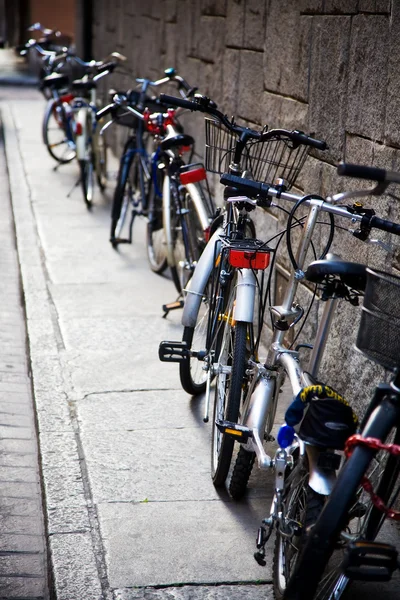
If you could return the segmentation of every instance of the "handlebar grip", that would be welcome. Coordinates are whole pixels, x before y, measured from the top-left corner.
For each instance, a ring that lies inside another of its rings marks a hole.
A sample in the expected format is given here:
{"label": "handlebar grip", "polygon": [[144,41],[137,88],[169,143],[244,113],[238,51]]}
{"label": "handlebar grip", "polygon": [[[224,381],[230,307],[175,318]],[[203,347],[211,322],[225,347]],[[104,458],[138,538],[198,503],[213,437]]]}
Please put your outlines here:
{"label": "handlebar grip", "polygon": [[111,112],[116,106],[116,104],[112,103],[97,111],[95,116],[97,121],[98,121],[104,117]]}
{"label": "handlebar grip", "polygon": [[239,177],[234,175],[228,174],[222,174],[220,181],[222,185],[235,187],[238,191],[246,195],[250,198],[255,198],[257,197],[266,198],[268,195],[270,187],[266,184],[259,182]]}
{"label": "handlebar grip", "polygon": [[98,66],[97,70],[100,74],[101,73],[105,71],[113,71],[117,65],[117,63],[115,62],[107,62],[109,63],[105,63]]}
{"label": "handlebar grip", "polygon": [[400,235],[400,224],[395,223],[391,221],[385,220],[375,216],[370,217],[369,225],[372,227],[396,235]]}
{"label": "handlebar grip", "polygon": [[382,182],[386,181],[386,170],[379,168],[346,163],[340,163],[337,168],[337,175],[370,180],[378,182]]}
{"label": "handlebar grip", "polygon": [[297,141],[301,144],[310,146],[315,148],[319,150],[326,150],[328,147],[325,141],[316,139],[309,136],[301,132],[296,131],[295,133]]}
{"label": "handlebar grip", "polygon": [[202,109],[197,103],[171,96],[161,93],[159,97],[162,103],[172,107],[179,107],[191,110],[192,111],[202,111]]}

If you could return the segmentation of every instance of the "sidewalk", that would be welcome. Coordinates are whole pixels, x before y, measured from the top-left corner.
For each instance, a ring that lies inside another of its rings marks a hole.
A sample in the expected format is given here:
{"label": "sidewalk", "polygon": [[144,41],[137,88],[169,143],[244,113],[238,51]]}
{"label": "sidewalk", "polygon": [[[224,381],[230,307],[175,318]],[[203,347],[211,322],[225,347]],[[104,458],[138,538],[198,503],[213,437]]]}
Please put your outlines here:
{"label": "sidewalk", "polygon": [[[134,223],[134,243],[115,252],[108,243],[109,215],[113,181],[104,197],[97,190],[92,213],[86,211],[79,187],[67,198],[79,174],[75,162],[56,170],[41,141],[40,130],[44,104],[39,92],[26,100],[17,89],[14,96],[0,104],[5,133],[7,161],[26,314],[46,509],[47,536],[55,597],[59,600],[208,600],[231,599],[272,600],[271,575],[273,540],[268,543],[267,567],[261,569],[253,559],[256,530],[270,508],[272,486],[269,474],[253,473],[247,500],[237,504],[215,490],[209,476],[210,427],[202,422],[204,398],[190,399],[180,388],[177,366],[158,362],[157,353],[159,340],[181,338],[179,311],[162,320],[161,305],[176,296],[171,280],[150,273],[145,253],[145,222]],[[352,589],[352,598],[378,598],[383,585]],[[385,600],[399,599],[400,577],[385,586]],[[111,177],[117,167],[114,159],[110,165]]]}

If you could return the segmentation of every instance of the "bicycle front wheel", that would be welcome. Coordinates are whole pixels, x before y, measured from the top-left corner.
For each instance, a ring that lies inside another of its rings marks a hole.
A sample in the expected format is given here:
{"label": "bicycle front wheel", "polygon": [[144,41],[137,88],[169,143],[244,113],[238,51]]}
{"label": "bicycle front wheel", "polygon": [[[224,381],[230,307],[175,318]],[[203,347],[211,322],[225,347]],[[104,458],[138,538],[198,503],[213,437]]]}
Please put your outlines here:
{"label": "bicycle front wheel", "polygon": [[204,232],[201,227],[195,207],[195,203],[187,189],[180,190],[176,181],[170,179],[169,201],[170,205],[170,215],[166,216],[167,208],[165,206],[164,213],[166,239],[168,250],[169,262],[172,278],[178,293],[183,291],[192,275],[200,255],[205,246]]}
{"label": "bicycle front wheel", "polygon": [[105,190],[107,183],[107,157],[108,147],[106,141],[103,136],[100,135],[98,131],[96,131],[95,136],[95,166],[96,176],[97,182],[101,191]]}
{"label": "bicycle front wheel", "polygon": [[67,163],[73,160],[76,156],[75,145],[72,136],[72,131],[70,119],[63,104],[60,100],[52,99],[48,101],[44,115],[42,126],[42,133],[43,141],[51,157],[60,163]]}
{"label": "bicycle front wheel", "polygon": [[81,175],[81,186],[84,198],[85,203],[89,211],[91,209],[93,200],[94,184],[94,174],[93,161],[91,151],[89,151],[89,158],[86,160],[80,160],[79,163]]}
{"label": "bicycle front wheel", "polygon": [[318,494],[308,486],[309,472],[306,456],[301,456],[295,466],[286,478],[283,496],[283,508],[281,524],[277,528],[275,542],[273,562],[273,576],[274,596],[276,600],[284,600],[286,587],[292,573],[308,529],[316,522],[322,510],[326,497]]}
{"label": "bicycle front wheel", "polygon": [[222,317],[225,321],[220,351],[218,358],[213,416],[212,439],[211,469],[213,482],[216,487],[224,486],[230,467],[234,445],[234,440],[220,432],[216,425],[216,420],[225,420],[237,423],[239,418],[242,389],[245,373],[246,363],[248,323],[242,322],[234,322],[234,303],[232,299]]}
{"label": "bicycle front wheel", "polygon": [[114,191],[111,215],[110,241],[114,247],[117,245],[119,240],[122,236],[127,219],[130,205],[133,204],[133,193],[137,178],[138,161],[133,158],[137,156],[136,138],[132,137],[126,142],[120,162],[116,187]]}

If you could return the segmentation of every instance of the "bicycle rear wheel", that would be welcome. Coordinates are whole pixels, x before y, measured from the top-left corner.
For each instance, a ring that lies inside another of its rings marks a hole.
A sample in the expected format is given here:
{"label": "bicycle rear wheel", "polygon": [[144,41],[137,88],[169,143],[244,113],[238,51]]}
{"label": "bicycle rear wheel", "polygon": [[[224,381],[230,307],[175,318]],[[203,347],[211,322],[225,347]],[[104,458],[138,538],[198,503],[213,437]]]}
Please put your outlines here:
{"label": "bicycle rear wheel", "polygon": [[[295,572],[289,582],[286,596],[287,600],[338,600],[343,597],[351,582],[343,572],[343,562],[349,542],[361,540],[374,541],[385,519],[373,505],[370,497],[361,486],[361,481],[364,475],[368,477],[379,496],[387,506],[392,506],[400,492],[399,474],[400,470],[400,458],[383,452],[375,452],[369,448],[357,447],[343,468],[333,491],[312,532],[296,564]],[[372,426],[364,433],[365,437],[375,437],[398,444],[400,440],[400,430],[393,427],[393,412],[384,413],[382,405],[377,412]]]}
{"label": "bicycle rear wheel", "polygon": [[150,183],[148,203],[147,243],[147,254],[151,270],[156,273],[160,274],[165,271],[168,265],[167,260],[167,252],[164,227],[163,226],[163,216],[162,195],[164,172],[157,168],[154,164],[155,174]]}
{"label": "bicycle rear wheel", "polygon": [[136,184],[137,177],[136,172],[138,163],[135,160],[135,167],[133,164],[137,153],[136,138],[131,136],[126,143],[124,149],[123,154],[120,161],[116,187],[114,191],[111,215],[110,241],[115,248],[118,244],[118,241],[121,237],[122,232],[126,223],[130,205],[133,204],[133,191]]}
{"label": "bicycle rear wheel", "polygon": [[91,209],[93,200],[94,184],[94,170],[92,153],[91,148],[87,151],[89,156],[87,160],[80,160],[79,163],[81,175],[81,186],[84,198],[85,203],[89,211]]}
{"label": "bicycle rear wheel", "polygon": [[51,99],[47,104],[42,125],[42,133],[43,141],[51,157],[60,163],[67,163],[73,160],[76,156],[75,146],[72,137],[72,130],[70,120],[72,116],[67,115],[66,109],[61,101],[56,99]]}

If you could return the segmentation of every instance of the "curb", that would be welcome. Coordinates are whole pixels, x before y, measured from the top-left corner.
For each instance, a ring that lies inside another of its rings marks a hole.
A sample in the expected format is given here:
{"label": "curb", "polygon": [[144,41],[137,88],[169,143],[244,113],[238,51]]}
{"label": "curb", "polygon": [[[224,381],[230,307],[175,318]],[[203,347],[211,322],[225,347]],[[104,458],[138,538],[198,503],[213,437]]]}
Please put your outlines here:
{"label": "curb", "polygon": [[40,244],[31,202],[31,194],[22,159],[17,130],[11,107],[3,102],[0,106],[4,136],[4,143],[12,206],[17,237],[17,249],[25,306],[34,397],[39,437],[39,449],[44,497],[47,545],[48,544],[53,585],[53,596],[59,600],[102,600],[110,596],[102,587],[102,567],[91,524],[95,517],[91,514],[92,504],[81,468],[82,458],[79,451],[76,428],[68,401],[69,382],[65,380],[57,340],[57,321],[48,292],[46,272],[43,262]]}

